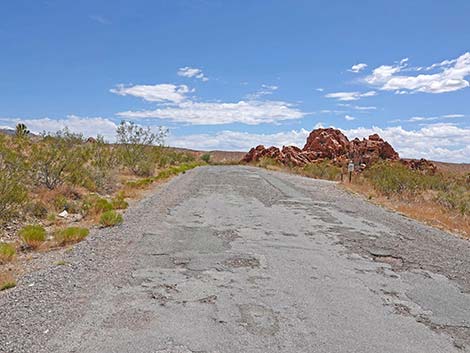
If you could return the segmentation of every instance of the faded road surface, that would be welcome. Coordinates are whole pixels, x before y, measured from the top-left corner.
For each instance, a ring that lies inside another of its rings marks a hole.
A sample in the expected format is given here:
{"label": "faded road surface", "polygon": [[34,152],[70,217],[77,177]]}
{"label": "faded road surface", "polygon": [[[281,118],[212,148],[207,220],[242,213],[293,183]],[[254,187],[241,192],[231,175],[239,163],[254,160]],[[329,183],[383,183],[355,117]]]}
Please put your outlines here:
{"label": "faded road surface", "polygon": [[0,296],[0,352],[150,353],[299,352],[400,352],[431,353],[470,352],[470,243],[372,205],[342,190],[332,183],[246,167],[199,167],[176,178],[127,212],[124,225],[96,232],[65,256],[66,266],[54,266],[24,278],[18,288]]}

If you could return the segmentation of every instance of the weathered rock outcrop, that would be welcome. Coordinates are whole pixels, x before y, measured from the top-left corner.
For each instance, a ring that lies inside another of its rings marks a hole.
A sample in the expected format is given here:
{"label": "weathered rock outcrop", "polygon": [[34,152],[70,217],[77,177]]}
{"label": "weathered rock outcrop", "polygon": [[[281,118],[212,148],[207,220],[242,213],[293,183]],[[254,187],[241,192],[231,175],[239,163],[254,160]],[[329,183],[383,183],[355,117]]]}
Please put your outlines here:
{"label": "weathered rock outcrop", "polygon": [[[331,128],[322,128],[313,130],[308,137],[305,146],[301,149],[295,146],[285,146],[281,149],[274,147],[265,148],[263,144],[251,149],[244,157],[242,162],[255,162],[267,157],[276,160],[278,163],[291,166],[303,166],[310,163],[327,159],[338,165],[345,165],[351,160],[362,169],[381,160],[388,160],[395,161],[400,159],[398,154],[389,143],[383,140],[377,133],[361,140],[357,138],[351,141],[339,130]],[[434,164],[425,160],[407,160],[402,162],[413,169],[434,173],[436,168]]]}
{"label": "weathered rock outcrop", "polygon": [[414,159],[409,160],[407,159],[402,159],[401,161],[403,164],[411,169],[420,171],[428,175],[433,175],[435,174],[437,170],[437,166],[433,163],[425,159],[418,159],[420,160]]}

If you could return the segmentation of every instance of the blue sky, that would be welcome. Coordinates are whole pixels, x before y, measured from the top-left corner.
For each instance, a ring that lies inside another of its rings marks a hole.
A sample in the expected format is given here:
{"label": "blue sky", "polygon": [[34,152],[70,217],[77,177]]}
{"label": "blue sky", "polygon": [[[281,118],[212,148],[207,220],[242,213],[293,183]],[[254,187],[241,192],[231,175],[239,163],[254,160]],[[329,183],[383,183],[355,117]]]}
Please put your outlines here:
{"label": "blue sky", "polygon": [[351,138],[377,132],[390,141],[404,157],[420,157],[459,162],[470,162],[470,26],[470,1],[344,1],[254,0],[248,1],[212,0],[122,1],[15,0],[0,3],[0,126],[12,127],[19,121],[25,122],[33,131],[56,130],[66,125],[87,135],[102,134],[112,140],[116,123],[124,119],[151,126],[163,125],[170,129],[169,144],[190,148],[244,150],[259,143],[270,145],[296,144],[302,146],[309,131],[318,126],[333,126],[341,129]]}

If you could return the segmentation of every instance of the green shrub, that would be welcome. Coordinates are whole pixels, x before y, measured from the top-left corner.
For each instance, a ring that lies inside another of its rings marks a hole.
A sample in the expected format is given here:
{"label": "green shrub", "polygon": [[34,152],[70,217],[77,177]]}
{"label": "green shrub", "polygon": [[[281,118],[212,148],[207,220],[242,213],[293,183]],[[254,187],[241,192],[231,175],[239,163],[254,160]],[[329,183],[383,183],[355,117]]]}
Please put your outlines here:
{"label": "green shrub", "polygon": [[129,206],[127,202],[126,202],[123,194],[122,193],[118,193],[114,199],[113,197],[112,204],[112,208],[116,210],[123,209],[127,209],[128,205]]}
{"label": "green shrub", "polygon": [[100,198],[96,200],[93,207],[97,213],[100,213],[112,210],[113,209],[113,205],[107,200],[103,198]]}
{"label": "green shrub", "polygon": [[370,180],[375,189],[386,196],[406,194],[416,194],[424,190],[434,190],[445,189],[448,183],[439,175],[425,175],[419,171],[413,170],[399,163],[384,162],[375,164],[364,172],[364,177]]}
{"label": "green shrub", "polygon": [[46,231],[42,226],[38,225],[28,225],[24,227],[18,232],[20,237],[27,246],[34,249],[37,248],[45,242],[46,238]]}
{"label": "green shrub", "polygon": [[210,153],[206,153],[202,155],[200,156],[202,157],[200,157],[202,161],[204,161],[206,163],[210,163],[211,159],[211,155]]}
{"label": "green shrub", "polygon": [[109,227],[117,225],[122,223],[123,219],[122,215],[113,210],[111,210],[103,213],[100,218],[100,224],[105,227]]}
{"label": "green shrub", "polygon": [[44,186],[51,190],[68,181],[73,184],[82,185],[84,181],[83,175],[87,174],[84,166],[86,161],[86,151],[83,146],[83,136],[71,133],[66,129],[53,134],[44,135],[41,141],[32,145],[31,154],[31,165],[32,177],[38,185]]}
{"label": "green shrub", "polygon": [[448,209],[455,210],[465,216],[470,214],[470,190],[464,186],[460,185],[451,184],[447,190],[440,191],[436,197],[436,201],[441,205]]}
{"label": "green shrub", "polygon": [[40,219],[44,219],[47,217],[48,211],[47,207],[46,206],[43,202],[39,201],[33,201],[25,205],[24,210],[26,213],[36,218]]}
{"label": "green shrub", "polygon": [[59,230],[54,233],[54,238],[56,242],[60,245],[64,245],[79,242],[86,238],[89,234],[89,230],[87,228],[75,227],[69,227],[64,229]]}
{"label": "green shrub", "polygon": [[313,163],[306,165],[302,170],[302,174],[311,177],[320,179],[333,180],[339,180],[342,172],[341,168],[332,164],[329,160],[325,160],[325,161]]}
{"label": "green shrub", "polygon": [[13,245],[8,243],[0,242],[0,264],[5,263],[11,261],[15,258],[16,254],[16,250],[14,246]]}
{"label": "green shrub", "polygon": [[119,145],[119,153],[120,159],[123,165],[135,174],[141,176],[152,176],[157,164],[158,158],[155,152],[155,144],[161,146],[162,146],[167,133],[167,129],[159,128],[158,132],[154,132],[149,128],[144,128],[131,122],[122,121],[117,129],[117,141]]}

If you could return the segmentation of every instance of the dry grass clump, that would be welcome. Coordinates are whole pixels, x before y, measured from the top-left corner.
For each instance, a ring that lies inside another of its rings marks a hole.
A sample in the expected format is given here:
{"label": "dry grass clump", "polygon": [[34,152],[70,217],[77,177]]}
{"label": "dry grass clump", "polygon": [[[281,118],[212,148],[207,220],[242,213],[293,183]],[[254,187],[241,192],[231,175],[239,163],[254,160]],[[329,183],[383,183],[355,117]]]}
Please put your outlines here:
{"label": "dry grass clump", "polygon": [[32,249],[36,249],[40,247],[46,240],[46,230],[42,226],[38,225],[28,225],[19,230],[19,235],[22,240],[28,247]]}
{"label": "dry grass clump", "polygon": [[13,288],[16,286],[16,282],[12,274],[8,272],[4,272],[6,273],[0,273],[0,291],[2,291]]}
{"label": "dry grass clump", "polygon": [[110,227],[118,225],[122,223],[123,219],[122,215],[113,210],[111,210],[103,213],[100,218],[100,224],[104,227]]}
{"label": "dry grass clump", "polygon": [[11,261],[15,259],[16,255],[16,250],[15,246],[9,243],[1,242],[0,243],[0,264],[3,264]]}
{"label": "dry grass clump", "polygon": [[299,174],[304,176],[335,181],[340,180],[342,172],[341,168],[332,164],[329,160],[324,160],[324,161],[308,164],[305,167],[297,169]]}
{"label": "dry grass clump", "polygon": [[54,239],[57,244],[62,246],[79,242],[86,238],[89,234],[89,230],[87,228],[75,227],[68,227],[68,228],[57,230],[54,234]]}

